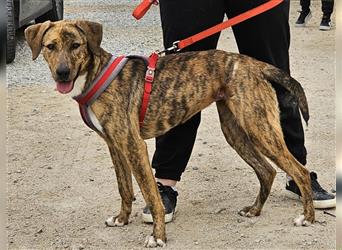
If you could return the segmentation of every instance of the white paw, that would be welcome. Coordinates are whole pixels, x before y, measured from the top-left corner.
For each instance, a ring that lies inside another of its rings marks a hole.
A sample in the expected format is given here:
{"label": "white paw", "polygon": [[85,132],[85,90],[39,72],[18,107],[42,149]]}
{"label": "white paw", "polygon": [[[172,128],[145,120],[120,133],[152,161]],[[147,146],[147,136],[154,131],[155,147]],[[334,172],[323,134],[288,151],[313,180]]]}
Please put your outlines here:
{"label": "white paw", "polygon": [[300,216],[294,219],[294,225],[297,226],[309,226],[312,224],[309,221],[305,220],[305,219],[304,215],[300,215]]}
{"label": "white paw", "polygon": [[113,227],[120,227],[124,226],[124,223],[123,222],[119,222],[118,219],[119,218],[116,218],[113,216],[109,217],[105,222],[106,226]]}
{"label": "white paw", "polygon": [[160,239],[155,240],[154,236],[147,236],[145,242],[145,247],[150,248],[161,247],[165,247],[166,245],[167,244]]}
{"label": "white paw", "polygon": [[242,210],[241,210],[237,213],[240,215],[245,217],[246,216],[246,212],[245,212]]}
{"label": "white paw", "polygon": [[252,217],[256,216],[251,213],[249,212],[246,213],[245,211],[241,210],[237,213],[241,216],[246,217]]}

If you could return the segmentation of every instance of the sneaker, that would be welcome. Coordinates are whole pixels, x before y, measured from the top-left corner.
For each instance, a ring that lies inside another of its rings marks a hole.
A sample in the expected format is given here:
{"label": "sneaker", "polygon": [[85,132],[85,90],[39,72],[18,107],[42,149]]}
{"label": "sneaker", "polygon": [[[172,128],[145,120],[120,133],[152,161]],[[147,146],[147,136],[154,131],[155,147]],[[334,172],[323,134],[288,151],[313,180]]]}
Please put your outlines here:
{"label": "sneaker", "polygon": [[319,29],[322,30],[330,30],[331,28],[331,22],[330,17],[323,16]]}
{"label": "sneaker", "polygon": [[304,11],[300,11],[300,14],[295,24],[296,27],[304,27],[308,21],[309,21],[312,16],[311,12],[310,10],[306,11],[308,10]]}
{"label": "sneaker", "polygon": [[[336,198],[333,194],[329,193],[321,187],[317,180],[317,175],[314,171],[310,173],[311,180],[311,184],[313,195],[313,204],[315,208],[321,209],[332,208],[336,207]],[[301,196],[300,190],[293,180],[289,180],[286,185],[286,193],[288,197],[293,199],[300,200]]]}
{"label": "sneaker", "polygon": [[[158,182],[157,181],[159,191],[165,210],[165,223],[171,222],[172,221],[174,217],[177,200],[178,192],[173,189],[173,188],[169,186],[165,186]],[[147,206],[143,209],[142,218],[143,222],[148,223],[153,223],[153,220],[151,212],[149,207]]]}

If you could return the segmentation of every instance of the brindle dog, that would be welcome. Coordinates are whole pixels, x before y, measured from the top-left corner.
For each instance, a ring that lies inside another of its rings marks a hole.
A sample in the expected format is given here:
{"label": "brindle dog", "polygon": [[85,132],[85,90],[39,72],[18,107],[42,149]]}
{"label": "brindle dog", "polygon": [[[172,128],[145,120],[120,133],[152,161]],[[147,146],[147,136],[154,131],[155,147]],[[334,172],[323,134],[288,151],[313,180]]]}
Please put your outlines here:
{"label": "brindle dog", "polygon": [[[236,151],[254,170],[260,182],[260,190],[254,203],[242,209],[240,215],[250,217],[259,215],[270,191],[276,172],[267,159],[269,159],[295,180],[301,192],[304,209],[304,214],[294,220],[296,225],[308,225],[315,220],[309,173],[292,155],[285,144],[280,123],[278,104],[275,92],[271,85],[271,81],[284,87],[296,97],[304,119],[308,122],[309,116],[306,98],[301,85],[287,74],[275,67],[246,56],[217,50],[181,53],[161,57],[158,62],[150,100],[143,126],[139,126],[139,113],[143,94],[146,65],[144,61],[139,59],[130,59],[117,77],[91,107],[94,114],[103,132],[98,134],[107,142],[115,169],[119,190],[122,200],[120,214],[107,220],[107,226],[122,226],[128,224],[134,197],[132,185],[132,173],[137,181],[147,205],[150,206],[154,222],[152,235],[147,237],[145,246],[149,247],[164,246],[166,241],[164,217],[164,210],[150,164],[146,144],[143,140],[161,135],[177,125],[185,122],[195,114],[216,101],[222,130],[227,141]],[[99,23],[78,20],[71,21],[47,22],[30,26],[25,31],[25,36],[32,51],[33,59],[37,58],[41,50],[54,78],[61,93],[74,92],[77,86],[84,92],[111,58],[111,54],[101,48],[102,27]]]}

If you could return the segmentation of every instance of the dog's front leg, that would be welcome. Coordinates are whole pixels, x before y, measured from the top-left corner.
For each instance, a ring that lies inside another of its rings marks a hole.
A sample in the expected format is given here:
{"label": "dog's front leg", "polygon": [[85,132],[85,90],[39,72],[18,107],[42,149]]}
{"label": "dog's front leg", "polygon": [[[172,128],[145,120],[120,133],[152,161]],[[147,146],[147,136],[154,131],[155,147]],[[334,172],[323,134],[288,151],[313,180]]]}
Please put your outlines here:
{"label": "dog's front leg", "polygon": [[132,209],[132,203],[134,199],[134,195],[132,183],[132,179],[131,170],[129,166],[125,162],[125,160],[120,151],[116,149],[110,144],[109,149],[116,174],[119,192],[121,197],[121,209],[119,215],[115,216],[112,216],[106,220],[105,224],[108,226],[123,226],[128,224],[129,219]]}
{"label": "dog's front leg", "polygon": [[155,179],[153,175],[152,169],[149,162],[148,154],[146,144],[140,136],[139,131],[129,134],[128,138],[129,144],[125,150],[126,161],[132,170],[134,176],[140,188],[146,203],[150,207],[154,223],[153,224],[153,234],[146,239],[145,246],[148,247],[152,247],[165,246],[166,239],[164,218],[165,214],[164,208],[160,197]]}

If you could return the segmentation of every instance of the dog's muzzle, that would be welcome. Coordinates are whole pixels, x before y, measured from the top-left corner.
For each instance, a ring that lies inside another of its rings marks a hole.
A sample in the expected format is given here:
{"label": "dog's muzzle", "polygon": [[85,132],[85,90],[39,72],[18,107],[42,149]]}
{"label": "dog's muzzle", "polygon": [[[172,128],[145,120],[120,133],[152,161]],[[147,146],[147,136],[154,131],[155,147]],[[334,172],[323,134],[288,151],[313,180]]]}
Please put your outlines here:
{"label": "dog's muzzle", "polygon": [[70,68],[65,65],[60,65],[57,69],[56,71],[56,75],[58,79],[58,81],[65,82],[67,82],[69,80],[70,72]]}

